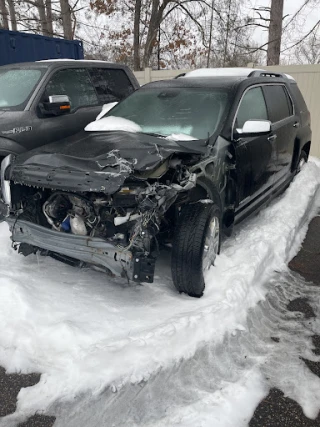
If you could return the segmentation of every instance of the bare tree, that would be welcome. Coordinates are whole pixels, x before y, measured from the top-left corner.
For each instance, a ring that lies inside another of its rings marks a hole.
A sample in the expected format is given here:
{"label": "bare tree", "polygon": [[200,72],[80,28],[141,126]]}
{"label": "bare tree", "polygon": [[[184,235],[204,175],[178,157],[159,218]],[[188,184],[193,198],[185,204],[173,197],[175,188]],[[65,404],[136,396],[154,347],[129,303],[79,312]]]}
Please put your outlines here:
{"label": "bare tree", "polygon": [[52,5],[52,0],[46,0],[45,5],[46,15],[47,27],[47,31],[49,36],[53,36],[54,34],[53,28],[53,24]]}
{"label": "bare tree", "polygon": [[295,54],[298,62],[302,64],[320,64],[320,36],[316,33],[312,33],[305,41],[305,42],[296,47]]}
{"label": "bare tree", "polygon": [[138,72],[141,68],[140,63],[140,30],[141,8],[141,0],[136,0],[135,6],[134,17],[134,70]]}
{"label": "bare tree", "polygon": [[224,48],[223,57],[223,68],[226,64],[227,55],[229,36],[230,28],[231,10],[231,6],[232,0],[228,0],[227,17],[225,36]]}
{"label": "bare tree", "polygon": [[8,16],[9,14],[6,5],[5,0],[0,0],[0,12],[1,18],[0,27],[5,28],[3,29],[9,30],[9,25]]}
{"label": "bare tree", "polygon": [[61,16],[62,20],[62,24],[64,36],[64,38],[68,40],[72,40],[73,38],[72,16],[72,8],[71,8],[68,0],[60,0]]}
{"label": "bare tree", "polygon": [[48,27],[48,23],[46,11],[46,6],[44,2],[44,0],[36,0],[35,2],[35,6],[37,7],[39,15],[40,20],[41,30],[43,35],[48,36],[50,35]]}
{"label": "bare tree", "polygon": [[157,37],[158,29],[161,23],[165,9],[172,0],[164,0],[160,6],[160,0],[152,0],[152,5],[150,18],[145,47],[143,59],[143,63],[144,67],[148,67],[150,63],[150,58],[152,54],[155,42]]}
{"label": "bare tree", "polygon": [[278,65],[280,61],[281,42],[282,32],[283,12],[283,8],[284,0],[271,0],[270,16],[270,20],[268,37],[267,60],[267,65]]}
{"label": "bare tree", "polygon": [[11,28],[13,31],[17,31],[17,23],[16,12],[14,2],[13,0],[7,0],[9,8],[10,18]]}

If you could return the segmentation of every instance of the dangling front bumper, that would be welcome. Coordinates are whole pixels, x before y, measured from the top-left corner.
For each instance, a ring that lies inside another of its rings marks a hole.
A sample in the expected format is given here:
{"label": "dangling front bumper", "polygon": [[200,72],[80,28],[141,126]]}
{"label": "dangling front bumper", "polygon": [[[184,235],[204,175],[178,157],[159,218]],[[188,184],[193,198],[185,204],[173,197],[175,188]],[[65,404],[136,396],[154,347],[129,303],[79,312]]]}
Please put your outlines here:
{"label": "dangling front bumper", "polygon": [[24,243],[34,247],[43,249],[53,253],[57,253],[78,260],[91,264],[99,265],[107,268],[115,275],[124,277],[128,276],[129,280],[133,278],[132,267],[132,253],[129,251],[120,251],[118,247],[100,238],[94,237],[77,235],[56,231],[24,220],[20,220],[10,216],[5,219],[8,223],[12,234],[11,238],[13,242]]}

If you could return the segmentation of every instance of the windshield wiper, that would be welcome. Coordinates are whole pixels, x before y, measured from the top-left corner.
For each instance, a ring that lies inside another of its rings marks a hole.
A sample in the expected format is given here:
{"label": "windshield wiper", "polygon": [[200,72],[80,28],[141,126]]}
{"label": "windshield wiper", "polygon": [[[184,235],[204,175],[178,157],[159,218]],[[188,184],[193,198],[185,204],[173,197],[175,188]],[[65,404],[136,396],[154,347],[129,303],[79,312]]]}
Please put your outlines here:
{"label": "windshield wiper", "polygon": [[152,132],[141,132],[141,133],[152,136],[165,138],[168,136],[163,134]]}

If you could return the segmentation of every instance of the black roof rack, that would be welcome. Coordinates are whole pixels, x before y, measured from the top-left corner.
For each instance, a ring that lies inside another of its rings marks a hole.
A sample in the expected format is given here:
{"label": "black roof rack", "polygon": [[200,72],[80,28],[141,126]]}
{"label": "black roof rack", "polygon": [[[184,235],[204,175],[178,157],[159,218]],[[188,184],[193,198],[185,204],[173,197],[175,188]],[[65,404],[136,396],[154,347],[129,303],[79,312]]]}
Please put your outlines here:
{"label": "black roof rack", "polygon": [[250,77],[267,77],[282,78],[286,78],[288,77],[284,74],[280,73],[269,72],[267,71],[255,70],[257,71],[253,71],[247,76]]}

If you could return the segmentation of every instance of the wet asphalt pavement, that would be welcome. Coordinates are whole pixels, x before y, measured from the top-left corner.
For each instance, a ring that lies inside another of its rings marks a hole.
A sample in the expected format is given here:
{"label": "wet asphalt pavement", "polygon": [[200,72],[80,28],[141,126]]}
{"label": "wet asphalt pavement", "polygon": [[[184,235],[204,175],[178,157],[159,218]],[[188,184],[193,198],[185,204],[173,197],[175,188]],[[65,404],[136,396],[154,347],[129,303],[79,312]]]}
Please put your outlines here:
{"label": "wet asphalt pavement", "polygon": [[[33,386],[40,381],[40,374],[34,373],[25,375],[23,374],[6,374],[5,369],[0,366],[0,418],[15,412],[17,400],[17,396],[21,388]],[[34,415],[25,422],[19,425],[19,427],[49,427],[53,426],[55,419],[54,417],[39,415]]]}
{"label": "wet asphalt pavement", "polygon": [[[254,414],[249,424],[249,427],[320,427],[320,413],[315,420],[311,420],[304,415],[300,406],[294,401],[286,397],[279,389],[272,388],[267,397],[262,400],[256,409]],[[316,286],[320,286],[320,216],[313,219],[310,224],[306,238],[300,251],[296,257],[291,261],[289,265],[292,270],[298,273]],[[21,388],[33,386],[40,381],[40,374],[35,373],[26,375],[18,374],[6,374],[5,370],[0,367],[0,418],[15,412],[16,408],[17,396]],[[298,298],[291,301],[287,307],[288,311],[297,311],[303,313],[307,320],[315,316],[313,309],[305,298]],[[23,423],[19,424],[19,427],[50,427],[54,425],[55,417],[36,414]],[[320,377],[320,362],[313,362],[303,359],[310,370],[316,375]],[[320,336],[313,336],[314,354],[320,355]],[[278,342],[275,336],[272,341]]]}
{"label": "wet asphalt pavement", "polygon": [[[311,420],[304,415],[300,406],[294,401],[284,396],[280,390],[276,389],[272,389],[266,398],[262,400],[256,409],[254,415],[249,424],[249,427],[320,427],[320,413],[315,420]],[[320,286],[320,215],[311,221],[306,238],[300,251],[297,255],[289,264],[290,269],[298,273],[316,286]],[[306,299],[298,298],[290,302],[286,308],[290,311],[298,311],[304,314],[306,319],[315,317],[315,313]],[[303,359],[310,370],[316,375],[320,377],[320,362],[314,362]],[[315,335],[313,338],[314,350],[315,354],[320,355],[320,336]]]}

